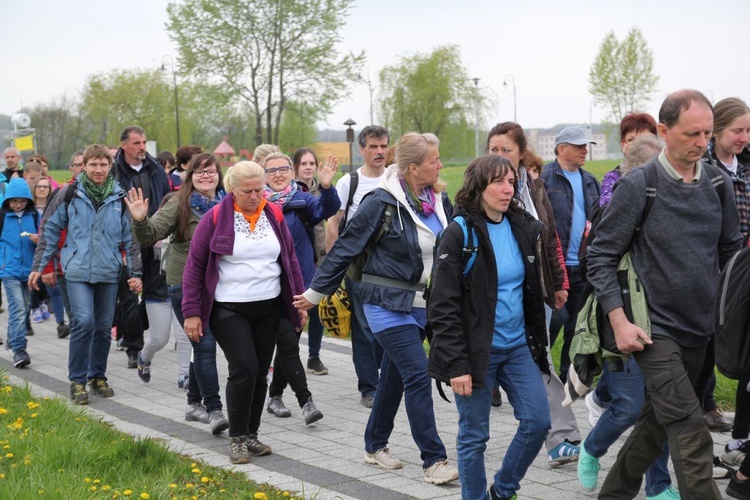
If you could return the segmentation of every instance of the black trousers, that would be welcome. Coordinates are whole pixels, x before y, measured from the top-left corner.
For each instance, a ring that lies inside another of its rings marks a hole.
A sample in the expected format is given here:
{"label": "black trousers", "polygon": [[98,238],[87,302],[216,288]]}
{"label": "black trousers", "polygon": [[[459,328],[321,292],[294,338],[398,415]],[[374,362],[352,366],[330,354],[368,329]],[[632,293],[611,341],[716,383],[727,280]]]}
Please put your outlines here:
{"label": "black trousers", "polygon": [[311,396],[307,384],[306,373],[299,354],[299,340],[301,332],[296,332],[292,323],[286,319],[281,319],[279,325],[276,344],[277,350],[274,362],[273,378],[269,390],[269,397],[281,396],[288,383],[295,393],[300,409],[307,403]]}
{"label": "black trousers", "polygon": [[229,375],[226,386],[226,404],[230,437],[257,435],[265,402],[267,387],[266,377],[274,351],[281,312],[281,300],[277,298],[257,302],[239,303],[214,302],[210,320],[210,327],[215,339],[227,358]]}

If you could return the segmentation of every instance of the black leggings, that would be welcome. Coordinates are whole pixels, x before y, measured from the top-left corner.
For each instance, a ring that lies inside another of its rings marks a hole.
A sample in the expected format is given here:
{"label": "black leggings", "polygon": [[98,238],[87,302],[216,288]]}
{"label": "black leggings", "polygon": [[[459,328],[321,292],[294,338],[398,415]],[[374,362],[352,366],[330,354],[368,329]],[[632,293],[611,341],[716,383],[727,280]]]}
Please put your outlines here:
{"label": "black leggings", "polygon": [[292,323],[286,319],[281,319],[277,337],[277,351],[274,361],[273,379],[269,388],[269,397],[281,396],[288,382],[297,398],[300,409],[307,403],[311,396],[307,383],[305,370],[299,355],[299,340],[301,332],[296,332]]}
{"label": "black leggings", "polygon": [[245,303],[226,303],[214,302],[210,320],[210,328],[217,342],[227,358],[229,375],[226,386],[226,405],[229,424],[229,436],[234,437],[257,434],[265,402],[267,387],[266,378],[273,354],[281,311],[281,301],[278,297],[274,299]]}

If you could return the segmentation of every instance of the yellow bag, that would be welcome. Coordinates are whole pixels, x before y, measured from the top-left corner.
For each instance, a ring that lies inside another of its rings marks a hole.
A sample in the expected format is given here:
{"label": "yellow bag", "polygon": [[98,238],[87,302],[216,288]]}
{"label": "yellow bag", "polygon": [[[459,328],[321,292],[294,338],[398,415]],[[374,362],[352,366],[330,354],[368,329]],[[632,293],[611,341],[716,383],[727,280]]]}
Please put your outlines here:
{"label": "yellow bag", "polygon": [[349,338],[351,335],[351,305],[348,293],[345,289],[339,287],[334,294],[322,300],[318,306],[319,317],[321,322],[325,329],[335,336],[341,338]]}

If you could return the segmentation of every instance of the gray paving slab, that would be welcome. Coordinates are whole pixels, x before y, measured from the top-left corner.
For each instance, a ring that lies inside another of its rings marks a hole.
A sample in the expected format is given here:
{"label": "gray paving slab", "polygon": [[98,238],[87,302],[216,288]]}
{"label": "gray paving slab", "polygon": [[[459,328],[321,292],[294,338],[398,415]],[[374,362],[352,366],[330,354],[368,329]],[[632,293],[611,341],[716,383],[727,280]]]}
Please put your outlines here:
{"label": "gray paving slab", "polygon": [[[389,447],[405,463],[402,470],[389,471],[364,464],[364,430],[370,411],[360,406],[349,341],[324,338],[321,357],[331,373],[325,376],[308,375],[308,385],[325,417],[313,426],[305,426],[293,395],[289,390],[284,399],[293,412],[292,417],[280,419],[264,412],[259,437],[274,449],[273,455],[255,458],[250,465],[234,466],[228,462],[229,442],[226,434],[214,437],[206,424],[184,421],[186,395],[177,386],[177,358],[172,341],[152,361],[152,381],[147,384],[140,381],[134,369],[127,369],[127,356],[113,344],[109,359],[107,375],[116,395],[110,399],[92,398],[85,411],[134,436],[159,438],[171,449],[211,464],[244,473],[251,479],[320,500],[335,499],[460,499],[459,483],[443,486],[429,485],[423,481],[419,452],[411,437],[403,404],[398,414]],[[10,353],[0,348],[0,368],[9,372],[13,383],[28,384],[37,395],[68,398],[67,363],[68,341],[57,339],[54,321],[34,325],[36,334],[27,340],[32,364],[21,370],[13,368]],[[585,491],[578,483],[574,463],[553,470],[547,466],[546,451],[542,449],[522,482],[518,498],[561,500],[595,498],[596,494]],[[505,397],[503,407],[492,411],[490,440],[485,457],[487,477],[491,479],[502,461],[507,445],[518,427]],[[435,411],[438,428],[451,460],[456,458],[456,436],[458,416],[455,405],[443,402],[435,392]],[[600,485],[623,441],[622,437],[601,460]],[[585,406],[578,402],[573,409],[584,437],[590,429]],[[217,361],[223,396],[227,370],[225,358],[219,350]],[[715,453],[720,454],[730,435],[714,433]],[[5,337],[8,316],[4,312],[0,316],[0,336]],[[303,359],[308,354],[304,335],[300,346]],[[722,493],[728,482],[720,480]],[[646,499],[643,491],[637,498]]]}

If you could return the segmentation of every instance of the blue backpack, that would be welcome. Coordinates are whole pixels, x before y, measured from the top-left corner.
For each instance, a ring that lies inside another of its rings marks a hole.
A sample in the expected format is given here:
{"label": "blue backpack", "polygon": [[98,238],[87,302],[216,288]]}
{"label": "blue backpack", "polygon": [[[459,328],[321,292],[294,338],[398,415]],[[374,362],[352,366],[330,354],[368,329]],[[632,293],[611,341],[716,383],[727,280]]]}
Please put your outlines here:
{"label": "blue backpack", "polygon": [[[464,264],[463,272],[462,272],[464,280],[463,284],[464,288],[468,289],[468,276],[477,258],[478,246],[478,240],[475,227],[471,220],[461,215],[457,215],[453,219],[461,228],[463,233],[462,256],[462,260]],[[444,230],[438,234],[433,251],[433,271],[437,256],[437,251],[444,232]],[[423,296],[428,302],[431,291],[432,279],[432,272],[424,291]]]}

